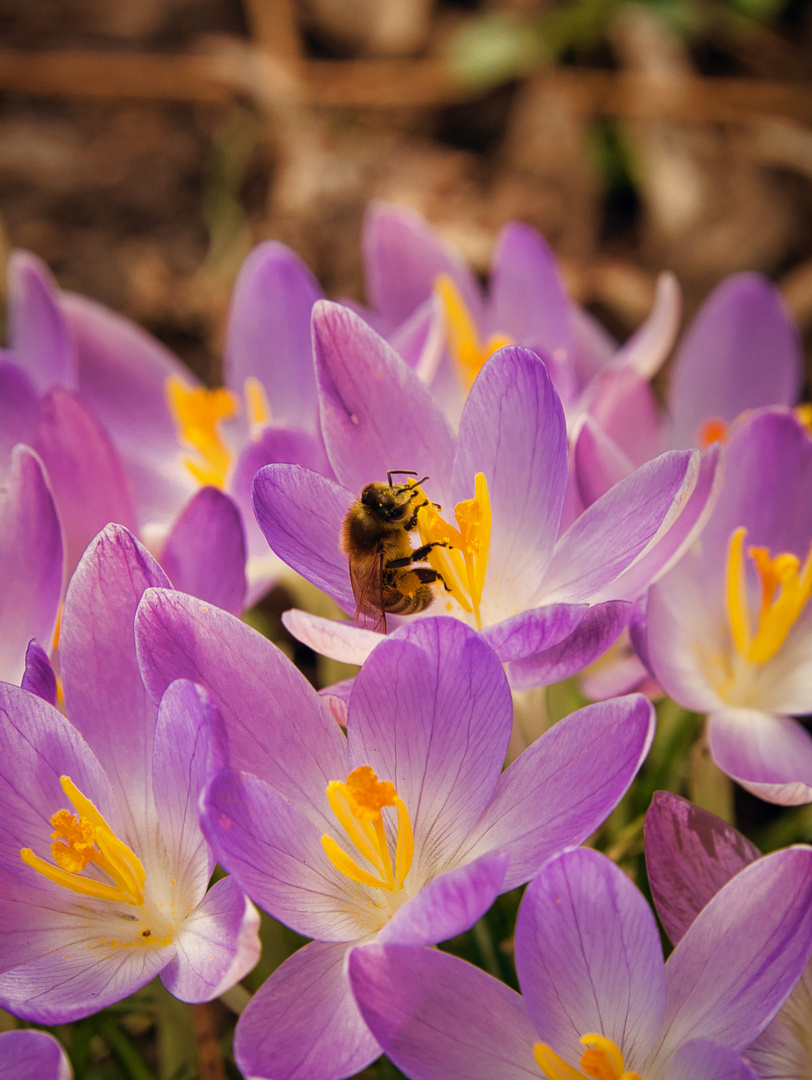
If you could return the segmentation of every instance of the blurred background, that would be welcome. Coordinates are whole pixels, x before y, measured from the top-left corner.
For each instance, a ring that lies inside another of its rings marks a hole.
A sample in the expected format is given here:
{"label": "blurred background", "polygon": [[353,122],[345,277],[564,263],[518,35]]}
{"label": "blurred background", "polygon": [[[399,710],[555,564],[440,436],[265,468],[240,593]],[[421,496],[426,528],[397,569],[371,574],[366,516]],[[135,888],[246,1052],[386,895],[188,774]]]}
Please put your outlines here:
{"label": "blurred background", "polygon": [[204,377],[215,381],[228,296],[238,266],[250,247],[268,236],[286,241],[307,260],[331,297],[363,296],[360,238],[364,208],[375,197],[406,204],[422,212],[484,274],[498,227],[519,218],[543,231],[560,258],[572,294],[623,338],[640,322],[649,307],[658,270],[674,269],[685,291],[687,316],[715,283],[734,270],[759,269],[778,281],[809,342],[812,315],[812,6],[803,0],[571,0],[0,0],[0,257],[12,246],[26,247],[45,258],[62,286],[89,294],[136,319],[182,355]]}

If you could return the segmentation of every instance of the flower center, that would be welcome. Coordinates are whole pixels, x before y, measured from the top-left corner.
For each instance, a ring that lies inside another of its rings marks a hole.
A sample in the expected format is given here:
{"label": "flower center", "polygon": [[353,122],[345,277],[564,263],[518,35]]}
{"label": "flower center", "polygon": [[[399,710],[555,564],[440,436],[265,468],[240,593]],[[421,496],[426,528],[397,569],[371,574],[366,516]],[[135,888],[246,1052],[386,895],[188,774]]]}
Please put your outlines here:
{"label": "flower center", "polygon": [[740,527],[732,534],[729,545],[727,572],[727,604],[732,637],[738,653],[748,664],[760,665],[774,657],[781,647],[801,614],[812,592],[812,543],[802,567],[799,557],[791,553],[781,553],[772,558],[767,547],[748,547],[747,553],[752,560],[761,580],[761,604],[756,620],[756,630],[752,632],[746,585],[744,555],[745,527]]}
{"label": "flower center", "polygon": [[[223,421],[234,418],[240,412],[240,402],[236,395],[224,388],[187,387],[178,376],[171,376],[166,383],[167,399],[180,441],[196,453],[197,457],[184,457],[184,464],[194,478],[204,485],[210,485],[224,489],[233,458],[232,452],[223,440],[220,428]],[[252,438],[270,423],[271,413],[263,387],[257,379],[250,377],[245,380],[244,392],[247,412]]]}
{"label": "flower center", "polygon": [[430,564],[441,576],[447,589],[465,611],[474,614],[477,629],[481,630],[480,602],[488,561],[491,532],[491,510],[485,474],[477,473],[475,479],[475,494],[473,499],[464,500],[455,506],[456,528],[442,518],[437,507],[428,501],[419,509],[417,526],[422,544],[439,543],[446,545],[432,548],[427,557]]}
{"label": "flower center", "polygon": [[[374,874],[363,868],[330,837],[324,834],[321,839],[325,853],[335,867],[349,878],[362,884],[395,893],[402,889],[412,863],[414,848],[412,828],[408,812],[391,782],[378,780],[372,768],[368,764],[357,768],[348,775],[346,782],[332,781],[326,791],[330,806],[358,854],[374,868]],[[386,807],[392,807],[397,809],[397,840],[393,867],[381,811]]]}
{"label": "flower center", "polygon": [[[145,872],[141,862],[134,852],[115,835],[98,810],[79,790],[66,775],[60,778],[63,790],[75,807],[77,815],[62,808],[50,818],[53,829],[51,850],[55,866],[35,854],[31,849],[22,849],[20,854],[23,861],[48,879],[77,893],[100,899],[111,900],[139,907],[144,905]],[[81,875],[90,862],[95,864],[111,879],[111,883]]]}
{"label": "flower center", "polygon": [[455,361],[466,392],[470,389],[484,363],[496,350],[512,343],[510,338],[502,334],[493,334],[485,344],[481,343],[474,321],[458,289],[449,275],[441,273],[435,281],[435,291],[441,301],[445,315],[446,331],[449,348]]}
{"label": "flower center", "polygon": [[613,1041],[603,1036],[591,1033],[581,1037],[580,1042],[587,1048],[579,1061],[582,1071],[578,1071],[569,1065],[544,1043],[539,1043],[534,1046],[535,1059],[545,1077],[549,1080],[582,1080],[586,1077],[596,1080],[642,1080],[638,1073],[626,1071],[621,1051]]}

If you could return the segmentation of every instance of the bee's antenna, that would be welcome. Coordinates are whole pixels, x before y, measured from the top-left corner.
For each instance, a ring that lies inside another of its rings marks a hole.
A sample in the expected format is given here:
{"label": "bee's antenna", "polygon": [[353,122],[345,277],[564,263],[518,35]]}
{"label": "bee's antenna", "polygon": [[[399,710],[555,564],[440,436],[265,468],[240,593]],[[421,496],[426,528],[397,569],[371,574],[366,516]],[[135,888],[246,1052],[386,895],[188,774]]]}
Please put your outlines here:
{"label": "bee's antenna", "polygon": [[387,472],[388,484],[391,488],[392,484],[392,479],[391,479],[393,475],[404,475],[417,476],[417,472],[413,470],[392,470]]}

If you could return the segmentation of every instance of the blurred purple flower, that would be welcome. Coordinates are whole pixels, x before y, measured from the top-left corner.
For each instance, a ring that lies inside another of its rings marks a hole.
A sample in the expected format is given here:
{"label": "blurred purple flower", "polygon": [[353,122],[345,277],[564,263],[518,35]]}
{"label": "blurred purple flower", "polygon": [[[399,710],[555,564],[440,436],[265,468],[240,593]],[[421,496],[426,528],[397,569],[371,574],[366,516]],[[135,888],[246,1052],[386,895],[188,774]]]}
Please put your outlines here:
{"label": "blurred purple flower", "polygon": [[64,1050],[54,1037],[44,1031],[30,1030],[19,1030],[0,1033],[0,1080],[72,1080],[73,1072]]}

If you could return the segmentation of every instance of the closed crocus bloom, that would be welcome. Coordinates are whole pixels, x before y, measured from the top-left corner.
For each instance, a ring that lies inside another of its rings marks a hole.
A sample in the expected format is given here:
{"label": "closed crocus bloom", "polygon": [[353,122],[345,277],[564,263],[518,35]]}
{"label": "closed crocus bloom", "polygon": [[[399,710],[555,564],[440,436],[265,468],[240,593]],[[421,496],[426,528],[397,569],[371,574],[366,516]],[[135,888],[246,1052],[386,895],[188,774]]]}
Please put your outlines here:
{"label": "closed crocus bloom", "polygon": [[650,908],[626,875],[605,856],[587,849],[565,852],[549,861],[529,886],[519,912],[515,941],[517,970],[523,996],[452,956],[396,945],[367,945],[350,954],[350,977],[361,1012],[387,1054],[412,1080],[540,1080],[754,1080],[756,1072],[739,1056],[772,1018],[797,980],[812,946],[812,848],[796,848],[777,853],[747,868],[706,906],[664,966],[658,929]]}
{"label": "closed crocus bloom", "polygon": [[234,1051],[240,1068],[248,1076],[332,1080],[354,1074],[381,1052],[352,1002],[346,971],[346,954],[355,943],[371,940],[432,944],[467,930],[501,892],[528,880],[550,853],[589,835],[620,798],[647,752],[653,729],[653,711],[645,698],[632,697],[590,707],[561,720],[502,772],[512,724],[511,694],[500,662],[480,636],[457,620],[426,619],[394,632],[370,657],[354,683],[348,702],[346,738],[322,699],[274,646],[239,621],[177,594],[154,589],[145,594],[138,616],[139,651],[154,695],[173,677],[194,675],[219,704],[225,720],[234,771],[221,773],[209,785],[202,804],[204,830],[220,861],[256,903],[300,933],[315,939],[285,962],[259,990],[239,1021]]}
{"label": "closed crocus bloom", "polygon": [[73,1073],[65,1052],[54,1037],[42,1031],[22,1030],[0,1033],[0,1080],[72,1080]]}
{"label": "closed crocus bloom", "polygon": [[645,614],[635,636],[655,678],[676,702],[709,716],[707,734],[713,758],[723,770],[760,797],[786,805],[812,801],[812,739],[795,717],[812,713],[812,500],[812,437],[791,411],[772,409],[748,415],[732,429],[726,451],[725,477],[720,497],[703,534],[682,561],[651,589]]}
{"label": "closed crocus bloom", "polygon": [[185,1001],[209,1000],[228,989],[252,967],[258,955],[257,914],[233,881],[225,878],[207,891],[214,861],[198,825],[196,804],[206,778],[226,763],[222,722],[203,691],[183,681],[169,687],[156,708],[145,690],[136,660],[132,618],[145,587],[167,582],[159,567],[124,529],[110,525],[88,549],[73,578],[65,602],[60,645],[60,669],[67,718],[41,697],[9,684],[0,684],[0,779],[2,884],[0,888],[0,1001],[11,1013],[42,1023],[67,1023],[118,1001],[159,974],[169,990]]}

